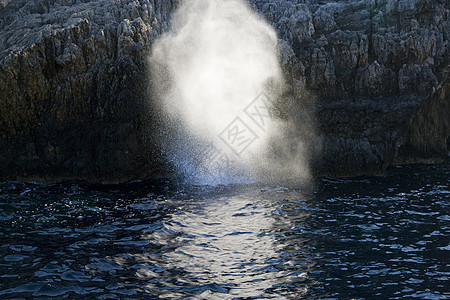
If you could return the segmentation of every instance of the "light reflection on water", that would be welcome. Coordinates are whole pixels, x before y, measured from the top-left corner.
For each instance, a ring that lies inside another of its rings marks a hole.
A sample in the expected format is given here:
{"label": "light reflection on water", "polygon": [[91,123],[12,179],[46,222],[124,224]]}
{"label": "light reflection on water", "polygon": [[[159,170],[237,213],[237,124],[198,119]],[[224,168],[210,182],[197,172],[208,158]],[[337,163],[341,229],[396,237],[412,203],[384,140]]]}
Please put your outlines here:
{"label": "light reflection on water", "polygon": [[[287,274],[270,263],[279,262],[278,253],[284,246],[277,243],[275,235],[271,232],[274,225],[272,214],[279,213],[261,197],[239,195],[225,198],[209,199],[191,206],[189,202],[180,211],[172,215],[169,228],[175,232],[184,232],[177,240],[179,244],[176,251],[167,256],[169,264],[181,269],[193,276],[199,285],[204,285],[224,294],[219,298],[241,297],[257,297],[265,294],[265,292],[281,282]],[[200,297],[209,297],[210,291],[206,291],[205,295],[201,293]],[[166,297],[182,297],[182,294],[173,294]],[[186,277],[181,282],[193,284]],[[307,276],[304,271],[298,276]]]}
{"label": "light reflection on water", "polygon": [[168,183],[140,183],[110,187],[0,183],[0,298],[22,297],[111,298],[224,299],[369,298],[400,298],[449,299],[450,214],[449,169],[447,165],[396,168],[383,177],[342,180],[332,179],[318,180],[314,194],[301,188],[276,185],[245,185],[206,187],[173,185]]}

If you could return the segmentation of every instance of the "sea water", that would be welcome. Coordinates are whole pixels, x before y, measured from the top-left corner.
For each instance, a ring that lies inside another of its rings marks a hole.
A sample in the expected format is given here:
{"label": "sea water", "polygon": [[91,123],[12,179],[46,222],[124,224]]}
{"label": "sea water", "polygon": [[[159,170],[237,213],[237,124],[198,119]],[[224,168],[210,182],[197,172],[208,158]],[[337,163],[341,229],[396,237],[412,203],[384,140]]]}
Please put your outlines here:
{"label": "sea water", "polygon": [[385,299],[389,298],[450,299],[450,216],[449,165],[444,165],[396,167],[390,170],[386,176],[348,179],[320,178],[310,188],[280,183],[203,186],[185,185],[169,181],[132,183],[118,186],[91,186],[76,184],[55,185],[9,182],[0,183],[0,298],[72,298],[191,299]]}

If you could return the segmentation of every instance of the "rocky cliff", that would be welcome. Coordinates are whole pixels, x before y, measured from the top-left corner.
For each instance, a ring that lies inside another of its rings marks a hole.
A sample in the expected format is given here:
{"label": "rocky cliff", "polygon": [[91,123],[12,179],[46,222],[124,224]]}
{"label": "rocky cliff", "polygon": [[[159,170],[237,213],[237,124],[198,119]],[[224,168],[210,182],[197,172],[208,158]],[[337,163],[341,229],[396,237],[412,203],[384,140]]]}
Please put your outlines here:
{"label": "rocky cliff", "polygon": [[0,178],[48,180],[76,180],[116,182],[149,176],[161,165],[157,151],[153,146],[151,126],[148,121],[146,101],[148,78],[146,60],[152,41],[164,31],[174,6],[172,1],[113,1],[39,0],[35,1],[11,0],[0,12]]}
{"label": "rocky cliff", "polygon": [[[108,182],[118,182],[160,175],[163,163],[158,148],[158,137],[154,135],[157,117],[151,110],[152,94],[149,90],[147,57],[152,43],[170,25],[170,16],[179,1],[121,0],[2,0],[0,4],[0,179],[18,179],[48,181],[77,180]],[[285,1],[252,0],[251,5],[273,25],[279,34],[283,66],[291,87],[291,118],[303,122],[304,95],[314,95],[307,108],[314,111],[318,136],[311,141],[314,151],[322,154],[313,158],[317,174],[350,175],[381,173],[387,166],[397,163],[443,160],[447,157],[449,149],[449,64],[448,41],[450,32],[448,0],[439,0]]]}
{"label": "rocky cliff", "polygon": [[322,153],[316,160],[315,169],[319,174],[350,175],[381,173],[390,165],[397,163],[420,162],[432,162],[447,158],[450,149],[449,128],[450,105],[448,40],[450,32],[449,13],[449,1],[399,0],[364,0],[358,1],[254,1],[254,5],[276,28],[280,36],[286,43],[284,49],[284,64],[293,85],[300,85],[299,89],[307,89],[318,97],[315,108],[319,137],[314,143],[321,145]]}

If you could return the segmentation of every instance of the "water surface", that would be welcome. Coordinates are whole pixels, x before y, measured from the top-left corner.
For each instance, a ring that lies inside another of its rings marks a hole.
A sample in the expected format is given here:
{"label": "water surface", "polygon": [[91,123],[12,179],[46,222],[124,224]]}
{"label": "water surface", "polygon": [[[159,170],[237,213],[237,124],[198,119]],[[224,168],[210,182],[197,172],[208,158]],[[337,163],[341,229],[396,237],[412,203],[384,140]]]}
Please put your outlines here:
{"label": "water surface", "polygon": [[317,181],[314,191],[290,184],[261,184],[218,186],[185,186],[169,182],[135,183],[120,186],[50,185],[8,182],[0,183],[0,298],[84,298],[209,299],[347,299],[351,298],[380,299],[392,298],[450,299],[450,216],[449,165],[395,167],[386,176],[350,179],[323,178]]}

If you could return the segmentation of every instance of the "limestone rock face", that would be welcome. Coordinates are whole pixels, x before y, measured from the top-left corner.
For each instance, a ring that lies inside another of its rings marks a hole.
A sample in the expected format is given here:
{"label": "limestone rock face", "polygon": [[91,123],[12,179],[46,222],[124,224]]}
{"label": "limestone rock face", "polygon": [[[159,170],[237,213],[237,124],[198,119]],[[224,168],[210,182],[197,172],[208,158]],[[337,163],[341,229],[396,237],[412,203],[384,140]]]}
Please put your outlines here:
{"label": "limestone rock face", "polygon": [[[344,175],[353,175],[383,172],[386,167],[395,163],[434,161],[446,159],[450,153],[449,128],[450,107],[448,42],[450,30],[449,15],[449,2],[444,0],[416,0],[308,1],[271,1],[257,0],[252,2],[257,10],[273,23],[281,38],[288,42],[282,49],[297,63],[285,64],[292,82],[304,82],[306,88],[317,97],[315,110],[319,136],[313,143],[319,144],[323,152],[316,158],[315,169],[319,174]],[[286,20],[297,12],[302,15],[298,22],[291,22],[286,27]]]}
{"label": "limestone rock face", "polygon": [[2,3],[7,5],[0,10],[0,179],[73,180],[116,182],[152,175],[157,164],[157,151],[151,147],[151,135],[143,128],[149,128],[147,122],[147,93],[148,79],[146,59],[152,41],[163,31],[174,8],[174,3],[170,1],[114,1],[38,0],[34,1],[15,0]]}
{"label": "limestone rock face", "polygon": [[[160,173],[162,163],[156,134],[157,115],[153,112],[147,58],[153,41],[169,27],[171,15],[179,0],[0,0],[0,179],[15,179],[49,181],[78,180],[98,182],[116,182],[153,177]],[[282,0],[251,0],[250,5],[276,28],[279,36],[282,60],[297,110],[310,109],[315,113],[317,137],[309,141],[312,149],[321,149],[321,155],[315,156],[314,167],[318,174],[353,175],[379,173],[393,163],[432,161],[446,158],[449,150],[449,64],[448,41],[450,35],[449,2],[445,0],[366,0],[356,1]],[[304,108],[305,95],[313,95],[315,100],[308,108]],[[302,113],[290,115],[301,123]]]}

